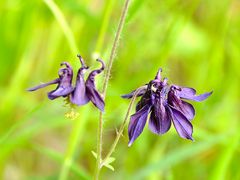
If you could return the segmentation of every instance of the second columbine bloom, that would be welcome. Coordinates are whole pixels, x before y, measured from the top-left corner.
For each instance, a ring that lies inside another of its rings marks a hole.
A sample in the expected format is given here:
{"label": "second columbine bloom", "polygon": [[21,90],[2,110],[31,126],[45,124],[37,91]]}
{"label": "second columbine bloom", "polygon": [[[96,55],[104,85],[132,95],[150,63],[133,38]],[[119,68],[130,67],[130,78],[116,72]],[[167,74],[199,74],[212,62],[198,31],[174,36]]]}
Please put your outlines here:
{"label": "second columbine bloom", "polygon": [[183,100],[202,101],[208,97],[213,93],[211,92],[200,95],[196,95],[196,91],[192,88],[185,87],[181,87],[176,85],[168,85],[167,78],[161,79],[161,75],[162,69],[159,69],[155,79],[150,81],[147,85],[143,86],[132,92],[121,97],[126,98],[131,98],[135,95],[137,96],[141,96],[141,100],[137,104],[136,109],[136,113],[131,116],[129,125],[128,129],[129,141],[129,147],[134,142],[137,137],[141,134],[144,128],[147,121],[149,114],[149,129],[154,133],[160,135],[166,133],[170,128],[172,122],[174,126],[180,137],[192,140],[194,139],[192,138],[193,128],[191,122],[195,115],[195,111],[193,106],[189,103]]}

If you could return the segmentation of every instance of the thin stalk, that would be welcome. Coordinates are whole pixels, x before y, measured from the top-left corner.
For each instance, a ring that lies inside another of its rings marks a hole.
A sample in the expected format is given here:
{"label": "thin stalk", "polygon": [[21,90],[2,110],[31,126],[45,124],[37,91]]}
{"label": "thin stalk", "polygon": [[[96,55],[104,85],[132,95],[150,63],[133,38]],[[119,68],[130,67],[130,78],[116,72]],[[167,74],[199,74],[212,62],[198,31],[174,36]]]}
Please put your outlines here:
{"label": "thin stalk", "polygon": [[[103,91],[103,99],[105,99],[107,88],[111,72],[112,65],[115,57],[120,37],[124,24],[128,10],[130,0],[126,0],[122,11],[121,14],[119,23],[115,37],[110,55],[110,58],[107,67],[107,72],[104,78]],[[97,139],[97,157],[95,173],[94,179],[96,179],[97,180],[99,178],[99,174],[101,169],[102,143],[103,124],[103,113],[101,112],[100,111],[99,124]]]}
{"label": "thin stalk", "polygon": [[107,72],[104,78],[103,91],[103,98],[105,99],[108,83],[110,76],[111,71],[113,62],[115,57],[117,48],[119,43],[120,35],[121,35],[124,24],[128,10],[129,5],[130,1],[131,0],[126,0],[121,14],[120,20],[115,37],[111,52],[110,57],[107,68]]}
{"label": "thin stalk", "polygon": [[134,95],[131,100],[128,108],[127,111],[126,115],[122,124],[117,133],[117,135],[108,153],[104,159],[103,159],[101,163],[101,167],[105,165],[104,164],[109,157],[111,157],[111,156],[115,149],[119,141],[120,137],[121,137],[124,130],[125,126],[127,122],[128,116],[129,118],[129,114],[131,111],[132,107],[134,103],[138,93],[141,89],[140,88],[136,90],[134,94]]}
{"label": "thin stalk", "polygon": [[98,130],[97,139],[97,158],[95,171],[94,178],[96,180],[98,179],[101,167],[101,163],[102,155],[101,157],[102,149],[102,142],[103,126],[103,115],[104,114],[100,113],[99,122]]}

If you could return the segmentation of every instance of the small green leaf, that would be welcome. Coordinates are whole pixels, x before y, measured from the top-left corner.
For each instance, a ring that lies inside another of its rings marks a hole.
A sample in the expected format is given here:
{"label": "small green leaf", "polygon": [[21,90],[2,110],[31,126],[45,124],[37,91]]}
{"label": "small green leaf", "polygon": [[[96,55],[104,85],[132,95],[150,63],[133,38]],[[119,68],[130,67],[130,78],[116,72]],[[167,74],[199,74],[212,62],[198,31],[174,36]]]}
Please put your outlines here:
{"label": "small green leaf", "polygon": [[[104,166],[113,171],[114,171],[114,167],[111,165],[109,164],[115,161],[115,158],[113,157],[108,157],[110,158],[105,159],[107,160],[101,165]],[[93,151],[91,151],[94,157],[97,159],[97,153]],[[101,161],[102,163],[102,160]]]}
{"label": "small green leaf", "polygon": [[113,157],[108,157],[110,158],[106,159],[105,164],[109,164],[115,161],[115,158]]}
{"label": "small green leaf", "polygon": [[114,167],[108,164],[104,164],[104,166],[113,171],[114,171]]}
{"label": "small green leaf", "polygon": [[93,151],[91,151],[94,157],[97,159],[97,153],[96,153]]}
{"label": "small green leaf", "polygon": [[115,158],[114,157],[110,157],[108,158],[104,161],[103,166],[104,166],[113,171],[114,171],[114,167],[111,165],[109,164],[115,161]]}

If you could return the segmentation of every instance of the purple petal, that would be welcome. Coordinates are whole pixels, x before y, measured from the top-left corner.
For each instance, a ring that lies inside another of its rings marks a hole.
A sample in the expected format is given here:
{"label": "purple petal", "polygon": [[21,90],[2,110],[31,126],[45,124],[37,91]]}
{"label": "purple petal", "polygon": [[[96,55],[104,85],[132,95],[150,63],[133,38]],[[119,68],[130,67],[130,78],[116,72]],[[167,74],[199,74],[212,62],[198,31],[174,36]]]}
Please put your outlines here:
{"label": "purple petal", "polygon": [[79,53],[77,56],[79,59],[82,66],[82,68],[86,69],[90,68],[88,66],[87,67],[83,59]]}
{"label": "purple petal", "polygon": [[168,107],[168,110],[171,116],[174,126],[180,137],[187,139],[193,140],[192,135],[193,131],[193,127],[189,120],[180,112],[177,110],[173,108]]}
{"label": "purple petal", "polygon": [[84,70],[87,68],[80,68],[78,72],[76,80],[76,84],[75,88],[70,97],[71,102],[78,105],[78,106],[83,105],[89,102],[89,99],[86,92],[86,88],[84,78]]}
{"label": "purple petal", "polygon": [[95,70],[90,73],[86,81],[86,92],[88,97],[97,108],[98,108],[102,111],[104,111],[104,108],[105,104],[103,99],[99,93],[96,89],[95,84],[95,76],[100,73],[104,70],[105,66],[104,62],[102,60],[98,59],[97,61],[101,62],[102,66],[100,69]]}
{"label": "purple petal", "polygon": [[147,93],[145,93],[142,97],[140,101],[137,103],[136,107],[136,111],[140,111],[139,110],[143,108],[141,107],[144,107],[146,105],[151,105],[152,103],[151,95]]}
{"label": "purple petal", "polygon": [[57,98],[61,96],[65,97],[71,93],[74,89],[73,87],[58,87],[57,89],[52,91],[48,93],[48,98],[52,100]]}
{"label": "purple petal", "polygon": [[[142,86],[140,90],[139,88],[137,95],[136,94],[137,97],[141,96],[146,93],[147,89],[147,85],[143,86]],[[135,92],[137,91],[135,90],[130,93],[125,95],[120,96],[123,98],[129,99],[133,97]]]}
{"label": "purple petal", "polygon": [[194,107],[190,104],[186,102],[179,99],[176,101],[174,101],[170,103],[170,104],[184,115],[188,120],[192,120],[193,119],[195,115],[195,111]]}
{"label": "purple petal", "polygon": [[189,120],[193,119],[195,115],[195,111],[194,107],[190,104],[186,102],[181,100],[177,94],[178,90],[177,90],[173,88],[172,87],[168,93],[168,104],[172,106],[182,113],[185,117]]}
{"label": "purple petal", "polygon": [[199,102],[204,100],[210,96],[213,92],[212,90],[211,92],[205,93],[200,95],[190,96],[181,97],[181,98],[189,100],[191,100]]}
{"label": "purple petal", "polygon": [[161,99],[157,99],[153,107],[149,121],[149,129],[154,133],[159,135],[162,134],[166,133],[170,128],[171,124],[171,120],[168,113],[167,114],[166,109],[163,104]]}
{"label": "purple petal", "polygon": [[213,91],[199,95],[196,95],[196,90],[192,88],[186,87],[176,86],[176,85],[174,86],[178,88],[181,89],[176,91],[177,96],[179,96],[181,98],[189,100],[197,101],[199,102],[204,100],[210,96],[213,92]]}
{"label": "purple petal", "polygon": [[177,91],[177,95],[183,98],[185,97],[194,96],[196,94],[196,90],[194,88],[186,87],[176,86],[175,84],[176,87],[180,89],[180,90]]}
{"label": "purple petal", "polygon": [[88,85],[87,87],[86,85],[87,91],[87,95],[88,97],[97,108],[103,112],[104,112],[104,110],[105,104],[103,99],[99,93],[96,89]]}
{"label": "purple petal", "polygon": [[128,146],[131,146],[132,144],[135,140],[142,132],[145,126],[150,108],[151,106],[146,105],[140,110],[131,116],[129,125],[128,129],[129,141]]}
{"label": "purple petal", "polygon": [[61,66],[65,65],[67,70],[68,70],[68,73],[72,75],[73,75],[73,71],[71,65],[67,62],[63,62],[60,64]]}
{"label": "purple petal", "polygon": [[43,88],[49,85],[56,84],[60,82],[60,79],[58,78],[56,79],[46,83],[44,83],[40,85],[27,89],[27,91],[33,91],[37,90],[41,88]]}
{"label": "purple petal", "polygon": [[161,78],[162,68],[159,68],[157,73],[155,77],[155,80],[157,80],[161,81]]}
{"label": "purple petal", "polygon": [[60,81],[56,89],[48,93],[48,98],[52,100],[56,98],[61,96],[65,97],[71,93],[74,89],[72,86],[72,75],[73,75],[71,71],[67,68],[63,69],[60,69],[62,74],[59,74],[60,78]]}
{"label": "purple petal", "polygon": [[[155,93],[152,92],[151,88],[148,87],[146,92],[141,98],[139,102],[138,102],[136,107],[136,111],[140,111],[139,110],[146,105],[150,105],[149,106],[153,104],[154,104],[155,98]],[[149,84],[148,86],[150,86]]]}
{"label": "purple petal", "polygon": [[175,108],[180,111],[181,111],[188,120],[192,120],[194,118],[195,114],[195,110],[193,106],[189,103],[184,101],[181,101],[181,105],[176,108],[176,105]]}

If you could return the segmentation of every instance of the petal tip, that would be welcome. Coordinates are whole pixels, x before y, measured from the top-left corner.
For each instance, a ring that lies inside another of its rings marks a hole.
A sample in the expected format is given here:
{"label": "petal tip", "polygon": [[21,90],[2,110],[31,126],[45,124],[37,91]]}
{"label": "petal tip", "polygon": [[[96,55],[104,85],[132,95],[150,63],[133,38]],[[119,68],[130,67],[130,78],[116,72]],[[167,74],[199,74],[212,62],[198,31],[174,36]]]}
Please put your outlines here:
{"label": "petal tip", "polygon": [[132,147],[131,146],[133,142],[134,141],[130,141],[129,140],[128,147]]}
{"label": "petal tip", "polygon": [[126,95],[121,95],[121,98],[126,99],[132,98],[132,96],[128,94],[124,94]]}
{"label": "petal tip", "polygon": [[93,105],[99,109],[102,113],[104,113],[105,107],[105,102],[104,104],[98,103],[96,103],[92,101]]}
{"label": "petal tip", "polygon": [[102,112],[104,112],[105,108],[105,104],[103,100],[101,105],[101,103],[99,104],[94,105]]}
{"label": "petal tip", "polygon": [[194,142],[195,141],[193,137],[191,136],[187,137],[186,138]]}
{"label": "petal tip", "polygon": [[206,99],[213,94],[213,91],[209,92],[198,96],[201,97],[202,96],[201,102],[202,101]]}
{"label": "petal tip", "polygon": [[29,92],[31,92],[35,90],[33,88],[29,88],[25,90]]}

